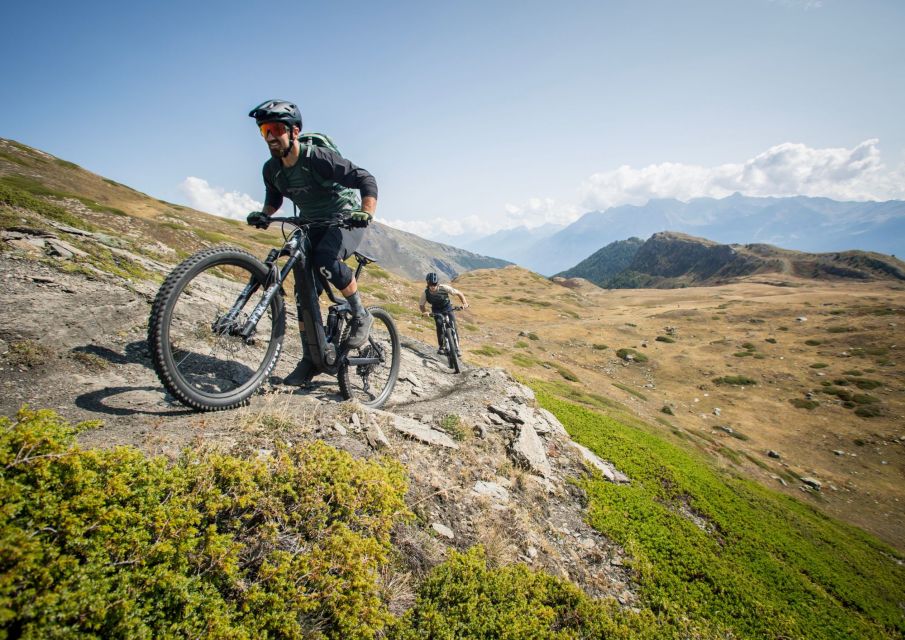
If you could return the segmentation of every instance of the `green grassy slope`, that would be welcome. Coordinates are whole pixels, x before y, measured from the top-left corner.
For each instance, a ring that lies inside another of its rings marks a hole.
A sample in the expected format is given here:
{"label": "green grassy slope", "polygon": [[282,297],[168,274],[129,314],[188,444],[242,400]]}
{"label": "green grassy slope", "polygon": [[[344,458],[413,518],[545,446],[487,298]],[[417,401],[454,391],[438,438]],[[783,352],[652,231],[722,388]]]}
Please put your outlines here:
{"label": "green grassy slope", "polygon": [[558,417],[574,438],[633,478],[630,485],[616,485],[597,479],[581,483],[589,498],[589,523],[627,548],[633,556],[646,604],[672,628],[691,618],[705,635],[754,638],[899,638],[905,631],[905,574],[901,554],[859,530],[831,520],[807,506],[748,481],[716,470],[703,456],[550,393],[551,387],[537,384],[538,400]]}

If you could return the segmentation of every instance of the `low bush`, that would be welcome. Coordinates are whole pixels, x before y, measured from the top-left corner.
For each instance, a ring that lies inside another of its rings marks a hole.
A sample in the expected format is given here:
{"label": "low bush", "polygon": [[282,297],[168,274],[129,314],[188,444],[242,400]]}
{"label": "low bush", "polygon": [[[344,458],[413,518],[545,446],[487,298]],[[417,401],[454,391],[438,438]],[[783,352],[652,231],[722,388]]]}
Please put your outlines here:
{"label": "low bush", "polygon": [[26,368],[35,368],[47,363],[48,360],[52,357],[53,353],[49,348],[33,340],[25,340],[11,343],[5,356],[7,360],[12,366]]}
{"label": "low bush", "polygon": [[804,342],[805,345],[812,346],[818,346],[822,344],[822,341],[814,339],[809,339]]}
{"label": "low bush", "polygon": [[573,372],[571,370],[560,364],[552,361],[548,361],[544,364],[546,364],[557,371],[563,378],[571,382],[579,382],[580,380],[578,376]]}
{"label": "low bush", "polygon": [[672,408],[668,405],[664,405],[661,409],[660,411],[665,414],[670,415],[674,415],[674,412]]}
{"label": "low bush", "polygon": [[606,350],[609,348],[607,344],[594,343],[591,347],[595,350],[601,351]]}
{"label": "low bush", "polygon": [[857,407],[854,411],[855,415],[865,418],[870,418],[877,417],[882,415],[882,410],[879,406],[875,405],[866,405]]}
{"label": "low bush", "polygon": [[0,583],[0,628],[12,637],[202,637],[237,638],[284,637],[371,638],[393,619],[381,597],[377,576],[389,558],[391,528],[406,514],[404,473],[398,463],[359,461],[318,441],[303,446],[279,447],[269,459],[243,459],[217,453],[189,451],[171,465],[162,457],[148,458],[135,449],[82,450],[72,443],[76,431],[52,412],[21,410],[14,420],[0,417],[0,491],[4,506],[0,513],[3,579]]}
{"label": "low bush", "polygon": [[625,361],[632,361],[640,363],[648,362],[648,357],[634,349],[628,348],[621,348],[616,351],[616,356]]}
{"label": "low bush", "polygon": [[772,344],[776,344],[777,342],[778,341],[774,338],[770,337],[771,338],[766,338],[765,341]]}
{"label": "low bush", "polygon": [[817,369],[827,368],[828,364],[820,362],[817,362],[810,365],[810,368]]}
{"label": "low bush", "polygon": [[722,385],[747,386],[757,384],[754,379],[741,375],[734,376],[725,376],[712,379],[712,382],[718,385]]}
{"label": "low bush", "polygon": [[820,405],[817,401],[800,398],[793,398],[788,401],[795,407],[803,409],[812,410]]}
{"label": "low bush", "polygon": [[853,377],[849,379],[852,384],[860,389],[865,390],[869,390],[877,388],[884,384],[879,381],[870,379]]}
{"label": "low bush", "polygon": [[504,353],[504,350],[494,346],[490,345],[483,345],[483,346],[473,351],[472,353],[485,356],[490,357],[496,356]]}
{"label": "low bush", "polygon": [[466,431],[463,427],[462,421],[459,415],[453,414],[448,414],[441,419],[439,423],[440,428],[451,436],[454,440],[463,441],[466,435]]}
{"label": "low bush", "polygon": [[560,640],[579,638],[655,638],[658,627],[651,612],[623,611],[614,600],[592,600],[573,584],[545,573],[533,571],[521,563],[495,568],[489,567],[482,547],[474,547],[466,553],[451,552],[448,560],[434,569],[421,586],[415,605],[388,635],[391,640],[415,640],[426,638],[445,640],[496,638],[515,640],[525,638]]}
{"label": "low bush", "polygon": [[656,341],[666,343],[674,343],[675,341],[672,337],[666,336],[657,336],[655,339]]}

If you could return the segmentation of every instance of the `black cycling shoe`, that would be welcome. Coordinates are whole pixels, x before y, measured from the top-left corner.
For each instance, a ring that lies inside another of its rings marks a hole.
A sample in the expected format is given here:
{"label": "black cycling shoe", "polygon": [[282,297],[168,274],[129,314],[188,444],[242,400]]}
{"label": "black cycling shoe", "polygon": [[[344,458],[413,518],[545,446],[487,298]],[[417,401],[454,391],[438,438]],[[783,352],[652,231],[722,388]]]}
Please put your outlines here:
{"label": "black cycling shoe", "polygon": [[310,385],[311,381],[316,374],[313,361],[302,359],[298,364],[293,371],[282,380],[282,384],[292,386],[306,387]]}
{"label": "black cycling shoe", "polygon": [[437,354],[440,355],[445,355],[447,354],[447,350],[445,348],[441,347],[439,349],[438,347]]}
{"label": "black cycling shoe", "polygon": [[367,341],[373,322],[373,317],[370,313],[366,312],[361,316],[355,316],[353,320],[353,328],[346,342],[348,348],[356,348],[360,347]]}

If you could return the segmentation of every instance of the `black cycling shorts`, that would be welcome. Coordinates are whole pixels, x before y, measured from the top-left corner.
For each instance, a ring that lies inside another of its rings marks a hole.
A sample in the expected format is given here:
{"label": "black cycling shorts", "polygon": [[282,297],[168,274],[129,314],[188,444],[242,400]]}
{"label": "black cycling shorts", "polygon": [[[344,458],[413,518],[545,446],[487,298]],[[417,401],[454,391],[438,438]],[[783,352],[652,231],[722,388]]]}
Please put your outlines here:
{"label": "black cycling shorts", "polygon": [[[363,240],[365,228],[342,229],[338,227],[312,228],[308,237],[311,248],[309,255],[315,271],[320,273],[335,287],[340,290],[344,289],[349,286],[353,278],[353,270],[343,262],[355,252]],[[322,287],[318,286],[318,294]],[[321,281],[316,277],[317,283]],[[300,279],[296,278],[297,284]]]}

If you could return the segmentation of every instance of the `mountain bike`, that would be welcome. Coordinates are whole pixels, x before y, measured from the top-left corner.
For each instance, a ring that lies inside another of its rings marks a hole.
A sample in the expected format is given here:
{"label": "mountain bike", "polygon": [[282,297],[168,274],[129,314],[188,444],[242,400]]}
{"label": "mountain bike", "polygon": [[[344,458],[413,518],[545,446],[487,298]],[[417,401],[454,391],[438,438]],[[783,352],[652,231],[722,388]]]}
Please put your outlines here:
{"label": "mountain bike", "polygon": [[[351,229],[351,222],[306,223],[294,218],[271,218],[269,222],[283,224],[284,246],[270,251],[263,262],[242,249],[220,246],[199,251],[178,265],[164,281],[153,303],[149,322],[148,341],[155,370],[166,390],[183,404],[200,411],[225,410],[245,404],[272,373],[281,354],[286,324],[283,284],[296,265],[296,277],[301,277],[301,299],[297,303],[316,371],[337,376],[342,396],[373,408],[382,406],[391,395],[400,367],[400,343],[395,323],[388,312],[376,306],[368,309],[374,319],[368,340],[356,349],[345,344],[352,329],[352,311],[345,299],[338,299],[326,278],[310,266],[308,232],[315,227],[340,226]],[[376,260],[355,251],[357,281],[364,267]],[[325,325],[319,303],[319,290],[325,291],[331,301]]]}
{"label": "mountain bike", "polygon": [[[440,330],[441,340],[441,349],[445,351],[449,367],[457,373],[461,372],[462,366],[461,357],[459,351],[459,341],[457,331],[455,327],[450,321],[446,313],[431,313]],[[461,306],[452,307],[453,311],[463,310]]]}

